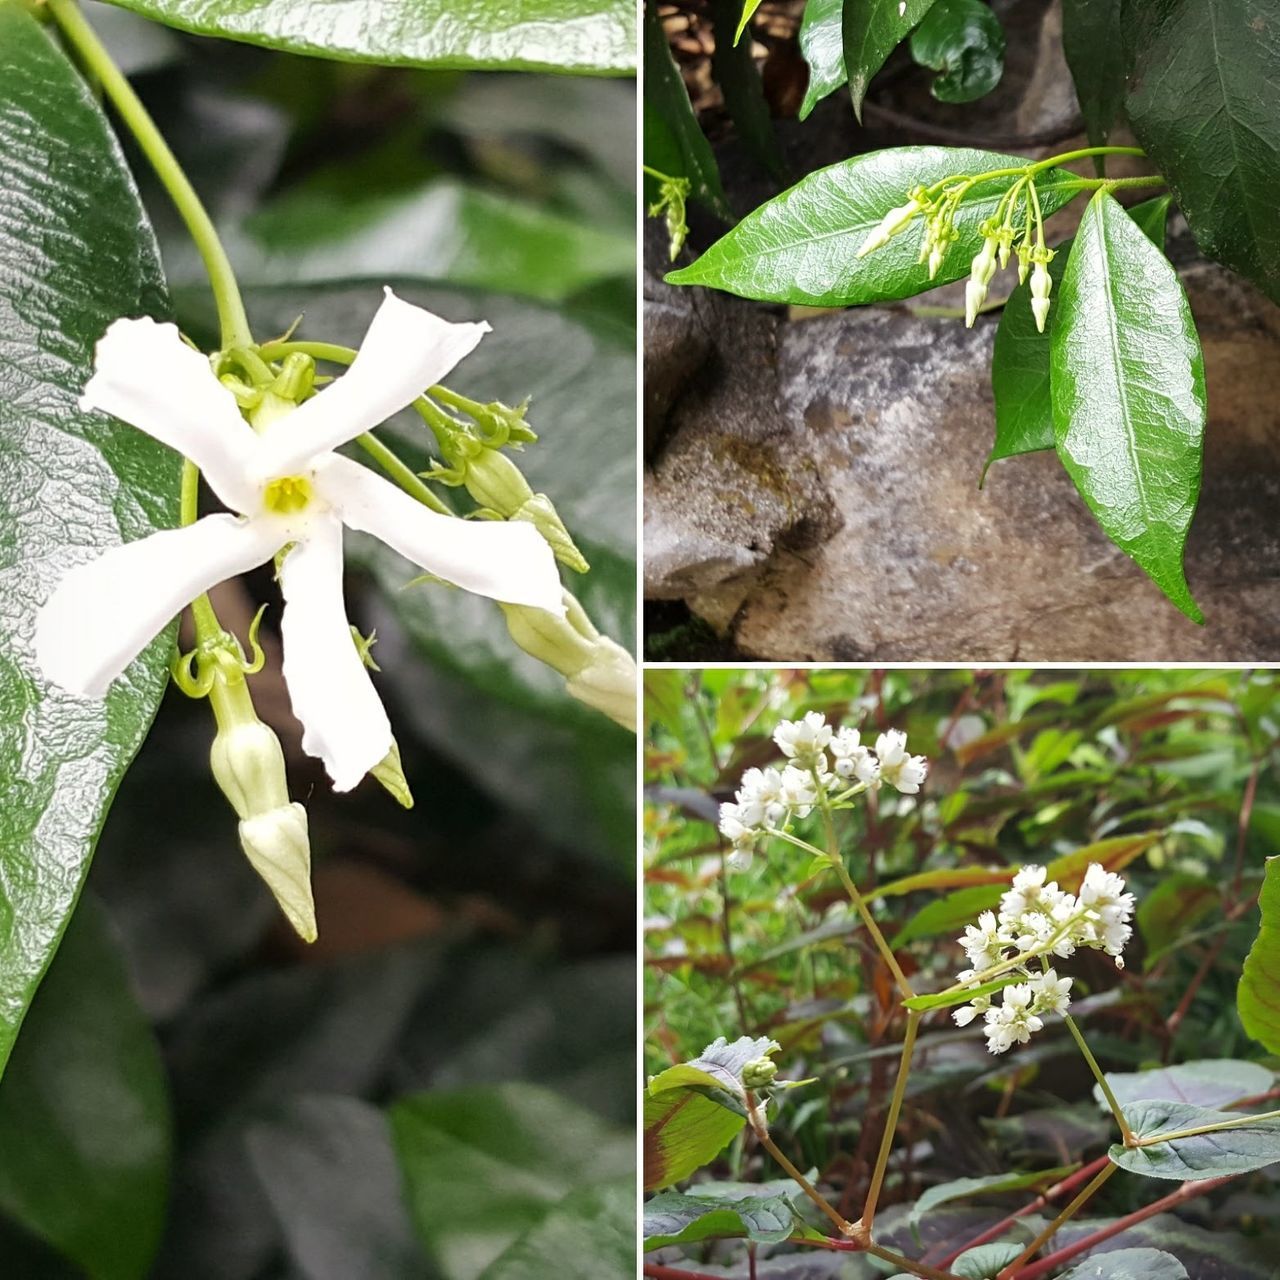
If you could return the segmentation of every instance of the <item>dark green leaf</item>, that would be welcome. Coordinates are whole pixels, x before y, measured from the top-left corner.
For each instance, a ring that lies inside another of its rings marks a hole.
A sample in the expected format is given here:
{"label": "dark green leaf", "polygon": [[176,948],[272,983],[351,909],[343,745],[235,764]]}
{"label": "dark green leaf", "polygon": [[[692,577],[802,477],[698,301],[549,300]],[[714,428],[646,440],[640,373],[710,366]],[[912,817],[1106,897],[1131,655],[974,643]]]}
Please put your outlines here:
{"label": "dark green leaf", "polygon": [[123,964],[99,904],[86,898],[77,913],[33,1005],[0,1088],[0,1208],[75,1261],[95,1280],[140,1280],[147,1275],[163,1228],[167,1194],[170,1139],[169,1102],[158,1046],[130,990]]}
{"label": "dark green leaf", "polygon": [[[865,239],[890,210],[905,203],[908,191],[919,183],[927,186],[949,177],[1025,165],[1024,159],[987,152],[929,146],[897,148],[866,154],[814,172],[787,191],[758,207],[691,265],[666,276],[671,283],[714,287],[749,298],[825,307],[855,305],[904,298],[967,275],[981,245],[980,224],[990,216],[1014,177],[989,179],[975,186],[961,207],[956,222],[958,240],[951,244],[936,280],[930,281],[927,266],[918,262],[923,225],[919,218],[879,249],[860,259],[856,256]],[[1077,194],[1075,175],[1051,170],[1038,177],[1037,188],[1046,218]]]}
{"label": "dark green leaf", "polygon": [[910,1010],[922,1012],[942,1008],[946,1008],[966,1003],[976,997],[994,994],[1018,980],[1017,974],[1009,974],[981,984],[975,987],[957,991],[946,991],[913,997],[903,1001],[903,1007]]}
{"label": "dark green leaf", "polygon": [[401,1100],[390,1109],[393,1140],[406,1185],[410,1209],[418,1234],[447,1280],[475,1280],[515,1241],[537,1226],[573,1191],[591,1188],[601,1181],[626,1180],[634,1169],[634,1139],[631,1131],[613,1128],[557,1095],[528,1085],[511,1084],[488,1088],[430,1092]]}
{"label": "dark green leaf", "polygon": [[94,345],[116,317],[164,314],[167,307],[155,244],[114,137],[86,87],[37,23],[18,4],[0,4],[0,47],[5,55],[0,83],[0,188],[14,196],[0,202],[0,329],[5,347],[0,369],[0,548],[5,626],[0,633],[0,773],[5,779],[5,801],[0,810],[0,1070],[8,1056],[26,1010],[71,914],[111,797],[148,728],[166,681],[172,631],[159,638],[100,702],[77,699],[46,688],[31,656],[35,611],[67,569],[99,550],[178,523],[179,457],[130,427],[79,410],[77,400],[90,374]]}
{"label": "dark green leaf", "polygon": [[635,7],[623,0],[475,0],[459,5],[440,0],[416,0],[388,6],[379,0],[354,0],[337,13],[319,0],[140,0],[112,0],[147,17],[200,35],[217,36],[289,51],[349,61],[442,68],[533,70],[582,74],[630,74],[636,69]]}
{"label": "dark green leaf", "polygon": [[688,178],[692,197],[706,204],[722,218],[729,220],[731,216],[714,154],[695,116],[679,70],[674,61],[659,17],[657,0],[646,0],[644,18],[644,163],[668,176]]}
{"label": "dark green leaf", "polygon": [[[1275,1074],[1257,1063],[1230,1059],[1204,1059],[1133,1073],[1107,1073],[1107,1080],[1121,1106],[1144,1100],[1156,1100],[1186,1103],[1209,1108],[1221,1108],[1246,1098],[1264,1093],[1273,1086]],[[1109,1109],[1099,1086],[1094,1085],[1094,1097],[1103,1110]]]}
{"label": "dark green leaf", "polygon": [[1207,1126],[1228,1124],[1236,1126],[1184,1137],[1174,1137],[1131,1148],[1116,1143],[1109,1150],[1110,1159],[1121,1168],[1147,1176],[1184,1181],[1195,1181],[1251,1171],[1280,1161],[1280,1118],[1264,1119],[1249,1123],[1238,1113],[1222,1112],[1183,1103],[1151,1100],[1132,1104],[1122,1108],[1136,1137],[1149,1140]]}
{"label": "dark green leaf", "polygon": [[806,119],[818,102],[847,82],[843,51],[842,0],[806,0],[798,39],[800,51],[809,68],[809,77],[804,100],[799,112],[800,120]]}
{"label": "dark green leaf", "polygon": [[915,61],[940,73],[931,84],[931,94],[940,101],[959,104],[973,101],[992,91],[1002,78],[1004,64],[1005,38],[1002,24],[984,0],[937,0],[911,36],[910,49]]}
{"label": "dark green leaf", "polygon": [[1260,901],[1261,921],[1258,934],[1245,960],[1237,993],[1237,1006],[1244,1031],[1274,1054],[1280,1054],[1280,856],[1267,859]]}
{"label": "dark green leaf", "polygon": [[992,1280],[997,1274],[1021,1255],[1025,1246],[1013,1241],[997,1241],[966,1250],[957,1257],[952,1265],[953,1273],[968,1280]]}
{"label": "dark green leaf", "polygon": [[984,1194],[994,1194],[1049,1184],[1070,1173],[1075,1165],[1029,1173],[1012,1173],[960,1178],[936,1185],[927,1189],[912,1206],[908,1220],[909,1225],[914,1229],[926,1215],[939,1206],[956,1200]]}
{"label": "dark green leaf", "polygon": [[1063,0],[1062,35],[1064,53],[1072,76],[1091,145],[1104,146],[1119,114],[1125,93],[1126,59],[1121,27],[1122,0]]}
{"label": "dark green leaf", "polygon": [[1139,902],[1136,921],[1147,948],[1146,968],[1151,966],[1154,957],[1175,945],[1201,920],[1217,906],[1221,896],[1218,885],[1198,876],[1176,873],[1161,880],[1154,890]]}
{"label": "dark green leaf", "polygon": [[930,902],[912,916],[891,942],[895,949],[914,939],[955,932],[976,920],[980,912],[996,905],[1005,889],[1005,885],[976,885],[960,889]]}
{"label": "dark green leaf", "polygon": [[[741,139],[756,159],[773,177],[781,179],[784,168],[768,104],[765,98],[760,75],[751,51],[751,41],[739,42],[729,39],[728,34],[737,19],[740,0],[713,0],[713,32],[712,73],[723,94],[725,105]],[[753,6],[749,0],[741,21],[745,24]]]}
{"label": "dark green leaf", "polygon": [[1164,175],[1202,251],[1247,277],[1280,302],[1280,221],[1274,214],[1280,203],[1280,117],[1273,108],[1280,65],[1280,26],[1272,0],[1169,0],[1159,4],[1132,4],[1126,9],[1128,34],[1136,58],[1125,106],[1133,132],[1158,170]]}
{"label": "dark green leaf", "polygon": [[[992,380],[995,402],[996,438],[983,473],[996,461],[1021,454],[1054,448],[1053,418],[1050,388],[1050,337],[1059,309],[1051,309],[1045,333],[1038,332],[1031,308],[1030,281],[1017,285],[1004,305],[994,344],[992,363]],[[1128,210],[1131,217],[1158,247],[1163,247],[1165,226],[1170,198],[1166,195],[1142,203]],[[1048,267],[1055,291],[1059,292],[1073,242],[1070,238],[1059,245]]]}
{"label": "dark green leaf", "polygon": [[934,0],[843,0],[843,58],[855,113],[861,122],[862,106],[871,80],[897,46],[923,18],[934,4]]}
{"label": "dark green leaf", "polygon": [[787,1194],[742,1196],[726,1199],[684,1194],[668,1191],[657,1195],[643,1206],[643,1231],[646,1251],[709,1239],[743,1238],[766,1243],[778,1243],[790,1237],[796,1228],[797,1218]]}
{"label": "dark green leaf", "polygon": [[1112,197],[1100,190],[1087,207],[1065,271],[1051,335],[1052,398],[1057,452],[1076,486],[1110,538],[1139,564],[1176,605],[1196,622],[1204,620],[1187,587],[1181,559],[1199,493],[1206,407],[1203,362],[1194,323],[1182,285],[1170,263]]}
{"label": "dark green leaf", "polygon": [[290,1259],[304,1280],[350,1280],[351,1276],[417,1276],[426,1268],[403,1202],[400,1174],[392,1149],[388,1122],[380,1109],[352,1097],[313,1095],[296,1099],[250,1127],[245,1138],[251,1165],[279,1223]]}
{"label": "dark green leaf", "polygon": [[1061,1280],[1187,1280],[1187,1272],[1181,1261],[1171,1253],[1152,1248],[1129,1248],[1091,1254],[1087,1260],[1062,1273]]}

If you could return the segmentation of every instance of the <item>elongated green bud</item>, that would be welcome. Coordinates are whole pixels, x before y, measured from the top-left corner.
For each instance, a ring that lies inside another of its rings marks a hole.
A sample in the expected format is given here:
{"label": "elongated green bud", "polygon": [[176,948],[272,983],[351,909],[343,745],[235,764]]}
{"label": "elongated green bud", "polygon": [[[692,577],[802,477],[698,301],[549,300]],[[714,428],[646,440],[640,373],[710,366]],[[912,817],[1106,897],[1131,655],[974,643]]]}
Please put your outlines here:
{"label": "elongated green bud", "polygon": [[984,239],[983,247],[973,260],[970,277],[966,285],[966,327],[972,328],[979,312],[987,296],[989,284],[996,268],[998,242],[996,238],[990,236]]}
{"label": "elongated green bud", "polygon": [[310,877],[310,852],[306,811],[301,804],[293,802],[244,819],[239,823],[239,834],[242,847],[251,865],[267,885],[291,925],[305,942],[314,942],[318,935]]}
{"label": "elongated green bud", "polygon": [[1053,255],[1052,251],[1038,250],[1031,255],[1034,264],[1031,275],[1031,304],[1038,331],[1043,333],[1050,308],[1050,294],[1053,282],[1046,265]]}
{"label": "elongated green bud", "polygon": [[215,780],[241,819],[249,818],[289,803],[284,757],[278,738],[272,729],[255,717],[252,721],[239,722],[220,727],[211,748],[210,761]]}
{"label": "elongated green bud", "polygon": [[589,564],[576,545],[561,520],[553,504],[547,495],[539,493],[533,495],[511,514],[510,519],[524,521],[534,524],[552,550],[557,560],[576,572],[583,573],[589,571]]}
{"label": "elongated green bud", "polygon": [[860,259],[882,247],[892,238],[905,228],[923,207],[914,196],[905,204],[889,211],[883,218],[880,223],[866,238],[855,256]]}

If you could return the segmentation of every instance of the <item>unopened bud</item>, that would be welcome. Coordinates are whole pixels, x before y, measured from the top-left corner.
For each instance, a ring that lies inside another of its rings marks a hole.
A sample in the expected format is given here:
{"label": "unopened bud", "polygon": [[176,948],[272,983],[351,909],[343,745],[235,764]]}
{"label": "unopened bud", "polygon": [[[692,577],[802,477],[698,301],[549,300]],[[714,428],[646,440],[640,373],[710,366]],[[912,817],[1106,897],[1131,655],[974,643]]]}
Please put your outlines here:
{"label": "unopened bud", "polygon": [[1036,258],[1031,277],[1032,308],[1038,331],[1043,333],[1050,308],[1049,296],[1052,288],[1052,278],[1047,268],[1047,260]]}
{"label": "unopened bud", "polygon": [[904,229],[922,208],[921,204],[914,196],[907,203],[888,212],[877,227],[869,234],[855,256],[860,259],[886,244],[894,236]]}
{"label": "unopened bud", "polygon": [[289,804],[284,757],[278,738],[271,728],[256,718],[220,726],[210,752],[211,767],[215,780],[241,819],[247,819]]}
{"label": "unopened bud", "polygon": [[993,237],[987,237],[980,252],[973,259],[970,278],[966,285],[966,326],[971,328],[975,322],[977,315],[987,296],[989,283],[996,269],[996,258],[997,240]]}
{"label": "unopened bud", "polygon": [[778,1066],[770,1057],[760,1057],[746,1063],[743,1068],[741,1077],[744,1088],[753,1089],[766,1087],[772,1083],[777,1074]]}
{"label": "unopened bud", "polygon": [[505,518],[510,516],[533,495],[533,491],[516,465],[506,455],[495,449],[481,448],[476,455],[456,462],[464,474],[464,484],[469,494],[479,505],[497,512]]}
{"label": "unopened bud", "polygon": [[306,812],[301,804],[295,802],[243,819],[239,825],[239,834],[242,847],[251,865],[268,886],[291,925],[305,942],[314,942],[318,936],[310,877],[310,852]]}
{"label": "unopened bud", "polygon": [[557,560],[575,572],[586,573],[590,566],[566,529],[549,497],[544,494],[534,494],[510,515],[511,519],[525,521],[533,524],[551,548]]}
{"label": "unopened bud", "polygon": [[637,678],[634,660],[626,650],[606,636],[599,636],[595,642],[592,659],[585,667],[567,679],[567,691],[580,701],[604,713],[617,723],[634,732],[637,727]]}
{"label": "unopened bud", "polygon": [[945,249],[942,242],[935,242],[931,248],[928,257],[928,272],[930,280],[936,278],[944,259]]}
{"label": "unopened bud", "polygon": [[398,744],[393,740],[391,748],[386,757],[369,772],[404,809],[412,809],[414,802],[413,797],[403,770]]}

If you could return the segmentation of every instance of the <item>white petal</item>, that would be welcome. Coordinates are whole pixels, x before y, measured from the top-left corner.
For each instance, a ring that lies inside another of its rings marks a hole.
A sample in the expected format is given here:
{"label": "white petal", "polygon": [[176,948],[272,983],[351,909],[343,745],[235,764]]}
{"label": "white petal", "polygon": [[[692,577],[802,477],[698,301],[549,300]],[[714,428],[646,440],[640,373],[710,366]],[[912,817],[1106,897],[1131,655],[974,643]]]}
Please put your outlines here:
{"label": "white petal", "polygon": [[311,522],[306,540],[298,543],[283,560],[280,577],[285,603],[282,625],[284,676],[295,715],[304,727],[303,750],[322,759],[337,791],[349,791],[389,753],[393,739],[389,721],[353,640],[343,598],[342,525],[333,517],[317,517]]}
{"label": "white petal", "polygon": [[316,467],[316,488],[351,528],[373,534],[402,555],[437,576],[477,594],[513,604],[534,606],[563,617],[563,594],[553,552],[532,524],[516,521],[466,520],[436,513],[360,464],[333,454]]}
{"label": "white petal", "polygon": [[212,585],[261,564],[279,548],[279,537],[273,526],[224,513],[208,516],[187,527],[162,531],[106,551],[95,559],[70,570],[38,614],[35,644],[36,659],[46,678],[67,691],[90,697],[102,697],[110,684],[177,612]]}
{"label": "white petal", "polygon": [[182,341],[175,326],[145,318],[116,320],[96,346],[95,371],[80,401],[82,409],[106,411],[190,458],[202,470],[219,498],[231,508],[247,513],[256,508],[255,490],[250,480],[251,462],[262,443],[240,413],[233,396],[215,377],[207,359]]}
{"label": "white petal", "polygon": [[298,471],[313,458],[351,440],[395,414],[444,377],[473,350],[490,327],[485,323],[452,323],[396,297],[389,288],[354,361],[346,373],[271,428],[266,436],[265,475],[282,475]]}

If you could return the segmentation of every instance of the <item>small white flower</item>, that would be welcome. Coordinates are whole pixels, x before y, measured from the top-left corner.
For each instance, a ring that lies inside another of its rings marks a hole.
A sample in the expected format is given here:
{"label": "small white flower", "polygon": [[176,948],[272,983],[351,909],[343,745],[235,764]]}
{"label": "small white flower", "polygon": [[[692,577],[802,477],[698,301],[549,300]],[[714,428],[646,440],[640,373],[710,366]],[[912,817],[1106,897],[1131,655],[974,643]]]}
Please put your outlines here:
{"label": "small white flower", "polygon": [[1049,969],[1039,976],[1029,979],[1034,993],[1034,1006],[1038,1014],[1065,1014],[1070,1004],[1069,992],[1074,980],[1069,977],[1059,979],[1055,970]]}
{"label": "small white flower", "polygon": [[389,754],[393,741],[389,720],[351,637],[342,591],[344,527],[372,534],[430,573],[478,594],[563,616],[562,591],[552,551],[533,525],[524,522],[472,521],[435,514],[389,482],[333,451],[393,415],[442,378],[476,346],[489,327],[481,323],[452,324],[387,292],[348,373],[257,434],[243,418],[231,393],[217,380],[207,359],[183,343],[175,326],[143,318],[114,321],[96,348],[95,372],[82,397],[81,408],[110,413],[191,458],[232,513],[217,514],[112,549],[69,571],[38,615],[35,657],[47,680],[74,694],[97,699],[176,613],[211,586],[284,554],[279,573],[283,596],[284,675],[307,754],[322,758],[336,790],[347,791]]}
{"label": "small white flower", "polygon": [[807,818],[818,798],[813,779],[809,774],[793,766],[788,766],[782,771],[781,783],[783,802],[796,818]]}
{"label": "small white flower", "polygon": [[995,913],[989,910],[981,912],[977,926],[967,926],[960,941],[974,970],[980,971],[993,966],[1001,961],[1003,943]]}
{"label": "small white flower", "polygon": [[786,820],[787,811],[783,793],[781,772],[772,768],[753,768],[747,770],[742,777],[737,797],[741,810],[742,821],[750,827],[779,826]]}
{"label": "small white flower", "polygon": [[818,762],[818,758],[832,740],[833,729],[826,724],[825,717],[818,711],[809,711],[801,720],[780,722],[773,732],[774,741],[785,756],[796,761],[797,765],[807,768]]}
{"label": "small white flower", "polygon": [[830,746],[835,774],[841,779],[852,780],[871,786],[879,776],[880,765],[869,749],[860,743],[859,731],[852,728],[842,728],[833,736]]}
{"label": "small white flower", "polygon": [[879,762],[879,777],[904,794],[917,794],[927,775],[928,763],[924,756],[910,756],[906,750],[907,734],[898,730],[890,730],[878,736],[875,749]]}

